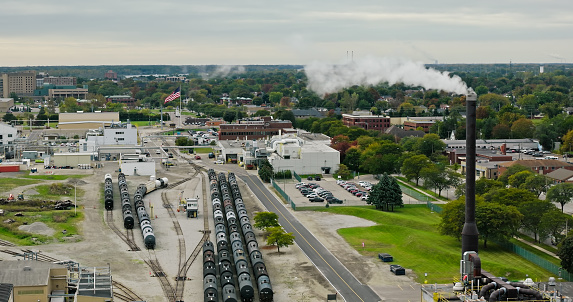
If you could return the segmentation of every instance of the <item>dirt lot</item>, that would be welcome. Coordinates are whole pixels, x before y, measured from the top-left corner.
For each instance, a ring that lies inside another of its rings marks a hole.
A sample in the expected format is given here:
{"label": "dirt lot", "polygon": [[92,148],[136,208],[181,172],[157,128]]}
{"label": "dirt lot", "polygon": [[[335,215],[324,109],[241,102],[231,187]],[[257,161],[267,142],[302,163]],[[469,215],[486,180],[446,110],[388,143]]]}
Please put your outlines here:
{"label": "dirt lot", "polygon": [[[32,249],[62,260],[69,259],[80,262],[82,266],[105,266],[110,265],[114,279],[131,288],[145,300],[153,302],[165,301],[158,279],[151,276],[150,270],[143,261],[150,253],[143,248],[141,234],[138,228],[134,229],[135,240],[143,250],[139,252],[131,252],[123,241],[105,225],[104,211],[101,199],[101,184],[106,173],[112,173],[116,186],[118,163],[106,162],[102,169],[88,170],[52,170],[57,174],[88,174],[81,188],[86,192],[84,198],[78,201],[79,208],[86,213],[78,243],[59,243],[30,247]],[[349,216],[332,215],[326,216],[312,212],[295,212],[296,216],[313,232],[315,236],[339,258],[361,282],[369,284],[386,301],[400,301],[415,300],[419,295],[419,287],[415,287],[409,276],[391,276],[387,265],[362,256],[352,248],[336,233],[336,229],[355,226],[368,226],[372,222]],[[296,245],[282,249],[280,254],[272,247],[266,247],[262,236],[259,232],[257,239],[261,247],[275,293],[275,301],[324,301],[327,294],[336,292],[333,288]],[[202,175],[175,188],[159,190],[145,196],[144,200],[147,207],[153,206],[152,223],[157,240],[156,254],[163,269],[171,278],[172,284],[178,268],[178,237],[174,230],[173,223],[166,210],[162,205],[161,194],[165,193],[172,206],[176,206],[179,196],[186,197],[199,196],[201,205],[203,200],[202,179],[206,175]],[[201,239],[203,226],[203,215],[212,211],[201,206],[198,219],[187,219],[183,213],[176,213],[186,242],[186,254],[189,255]],[[199,257],[193,264],[188,274],[190,280],[186,283],[184,299],[188,301],[199,301],[203,295],[202,280],[202,264]],[[172,184],[193,172],[188,165],[182,163],[166,171],[158,167],[157,177],[167,177]],[[245,185],[241,183],[241,190],[251,218],[255,212],[263,210],[260,204]],[[132,194],[138,184],[147,181],[149,176],[128,176],[128,185]],[[117,199],[114,215],[116,221],[121,228],[121,215]],[[12,256],[0,252],[0,260],[15,260]],[[411,288],[415,299],[410,299],[405,289]],[[396,297],[385,297],[401,288]],[[3,173],[0,177],[11,177]],[[214,233],[210,236],[214,242]],[[10,248],[16,250],[24,247]],[[209,225],[213,229],[213,221]]]}

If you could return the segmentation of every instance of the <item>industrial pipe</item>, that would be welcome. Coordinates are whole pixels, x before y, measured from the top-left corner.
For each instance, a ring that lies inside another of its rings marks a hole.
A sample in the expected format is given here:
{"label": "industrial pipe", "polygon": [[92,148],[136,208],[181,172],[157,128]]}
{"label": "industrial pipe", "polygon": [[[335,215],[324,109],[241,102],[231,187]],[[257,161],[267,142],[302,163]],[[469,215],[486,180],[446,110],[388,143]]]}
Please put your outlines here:
{"label": "industrial pipe", "polygon": [[489,291],[493,289],[497,289],[498,284],[495,282],[493,282],[488,284],[484,286],[483,286],[479,293],[478,297],[486,297],[486,295]]}
{"label": "industrial pipe", "polygon": [[478,237],[479,233],[477,227],[475,219],[475,191],[476,157],[476,110],[477,96],[473,91],[466,96],[466,182],[465,215],[465,221],[462,232],[462,256],[465,252],[472,251],[478,253]]}
{"label": "industrial pipe", "polygon": [[[489,299],[489,302],[493,302],[500,301],[502,296],[503,297],[506,293],[506,288],[502,287],[501,288],[497,290],[492,293]],[[499,299],[498,297],[499,295]]]}

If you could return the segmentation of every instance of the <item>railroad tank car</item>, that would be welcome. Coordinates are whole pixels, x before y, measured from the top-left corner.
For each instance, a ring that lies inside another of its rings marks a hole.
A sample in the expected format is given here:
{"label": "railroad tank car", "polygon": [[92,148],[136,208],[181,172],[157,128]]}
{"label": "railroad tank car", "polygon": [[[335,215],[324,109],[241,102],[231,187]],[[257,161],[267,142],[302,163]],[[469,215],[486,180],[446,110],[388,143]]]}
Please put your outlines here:
{"label": "railroad tank car", "polygon": [[253,251],[250,255],[251,264],[254,265],[258,263],[264,263],[261,252],[257,250],[258,251]]}
{"label": "railroad tank car", "polygon": [[144,245],[145,243],[146,248],[150,249],[154,249],[154,248],[156,244],[155,235],[154,237],[153,231],[151,227],[148,227],[144,229],[143,228],[142,232],[144,240]]}
{"label": "railroad tank car", "polygon": [[215,276],[216,274],[216,270],[215,265],[213,262],[209,261],[210,262],[204,262],[203,265],[203,276],[205,277],[209,275],[211,275]]}
{"label": "railroad tank car", "polygon": [[202,246],[203,249],[203,253],[207,253],[205,252],[210,251],[213,253],[214,253],[214,246],[212,242],[210,241],[205,241]]}
{"label": "railroad tank car", "polygon": [[232,242],[231,247],[231,248],[233,251],[238,250],[244,250],[244,247],[241,241],[239,240],[240,241],[236,241]]}
{"label": "railroad tank car", "polygon": [[247,234],[249,232],[253,232],[253,230],[251,224],[244,224],[242,227],[243,235]]}
{"label": "railroad tank car", "polygon": [[110,189],[105,189],[104,191],[104,195],[113,195],[113,191],[112,188],[108,188]]}
{"label": "railroad tank car", "polygon": [[267,273],[266,267],[264,263],[258,263],[254,265],[253,266],[253,270],[255,279],[258,280],[260,276],[268,276],[268,271]]}
{"label": "railroad tank car", "polygon": [[232,209],[232,206],[230,211],[226,211],[226,216],[228,222],[230,219],[234,219],[236,222],[236,216]]}
{"label": "railroad tank car", "polygon": [[104,203],[105,209],[108,210],[113,210],[114,206],[114,202],[113,198],[107,198],[106,196]]}
{"label": "railroad tank car", "polygon": [[237,302],[237,296],[236,294],[234,285],[224,285],[222,289],[222,296],[223,302]]}
{"label": "railroad tank car", "polygon": [[242,216],[244,217],[240,217],[239,219],[241,227],[246,224],[250,224],[250,219],[246,216]]}
{"label": "railroad tank car", "polygon": [[247,243],[247,251],[249,255],[251,255],[253,251],[259,251],[259,249],[257,241],[251,241]]}
{"label": "railroad tank car", "polygon": [[242,260],[246,261],[246,256],[243,250],[236,250],[234,251],[233,252],[233,258],[235,262],[235,264],[236,266],[238,262]]}
{"label": "railroad tank car", "polygon": [[155,182],[155,187],[158,188],[163,188],[168,186],[168,179],[166,178],[157,178]]}
{"label": "railroad tank car", "polygon": [[220,275],[220,278],[221,284],[224,288],[224,286],[229,284],[235,286],[235,283],[233,279],[233,274],[230,272],[225,272]]}
{"label": "railroad tank car", "polygon": [[244,209],[239,209],[237,210],[237,214],[239,218],[246,217],[244,216],[248,217],[248,215],[246,209],[242,208]]}
{"label": "railroad tank car", "polygon": [[236,225],[230,225],[228,228],[228,229],[230,233],[234,232],[238,232],[239,231],[239,227],[235,224]]}
{"label": "railroad tank car", "polygon": [[269,277],[267,276],[262,276],[257,280],[257,284],[259,291],[259,298],[261,302],[269,302],[273,301],[273,292]]}
{"label": "railroad tank car", "polygon": [[237,261],[235,267],[237,275],[241,275],[241,274],[245,273],[249,274],[249,270],[248,263],[245,259],[240,259],[242,260]]}
{"label": "railroad tank car", "polygon": [[105,173],[104,179],[110,179],[111,180],[112,179],[112,175],[108,173],[106,175]]}
{"label": "railroad tank car", "polygon": [[226,260],[224,261],[220,261],[219,264],[219,273],[222,274],[227,272],[231,274],[231,275],[233,274],[231,262]]}
{"label": "railroad tank car", "polygon": [[219,261],[227,261],[231,262],[231,255],[227,250],[223,250],[219,253],[218,257]]}
{"label": "railroad tank car", "polygon": [[233,243],[237,241],[241,242],[241,235],[237,232],[231,232],[229,238],[230,238],[230,242]]}
{"label": "railroad tank car", "polygon": [[235,207],[236,207],[237,212],[244,209],[246,210],[245,207],[246,206],[242,203],[237,203]]}
{"label": "railroad tank car", "polygon": [[248,273],[244,273],[240,275],[239,275],[238,279],[239,287],[239,291],[242,301],[252,301],[254,294],[253,286],[250,275]]}
{"label": "railroad tank car", "polygon": [[208,262],[212,262],[214,265],[215,261],[215,255],[212,253],[208,252],[203,255],[203,261],[204,263]]}
{"label": "railroad tank car", "polygon": [[250,232],[246,234],[243,234],[245,239],[245,241],[247,244],[253,241],[257,242],[256,241],[256,238],[254,233],[252,232]]}
{"label": "railroad tank car", "polygon": [[222,207],[220,203],[216,203],[218,204],[213,204],[213,211],[219,210],[222,211]]}
{"label": "railroad tank car", "polygon": [[204,278],[203,286],[204,288],[204,301],[218,301],[218,297],[217,284],[216,279],[214,275],[209,275],[205,277]]}
{"label": "railroad tank car", "polygon": [[227,238],[221,240],[217,240],[217,253],[219,253],[223,250],[227,250],[228,252],[228,243],[226,239]]}
{"label": "railroad tank car", "polygon": [[225,224],[219,224],[215,225],[215,234],[221,233],[225,233],[226,235],[226,231],[227,231],[224,225]]}
{"label": "railroad tank car", "polygon": [[134,225],[134,218],[132,213],[130,209],[126,210],[124,210],[123,213],[124,228],[129,229],[133,229]]}

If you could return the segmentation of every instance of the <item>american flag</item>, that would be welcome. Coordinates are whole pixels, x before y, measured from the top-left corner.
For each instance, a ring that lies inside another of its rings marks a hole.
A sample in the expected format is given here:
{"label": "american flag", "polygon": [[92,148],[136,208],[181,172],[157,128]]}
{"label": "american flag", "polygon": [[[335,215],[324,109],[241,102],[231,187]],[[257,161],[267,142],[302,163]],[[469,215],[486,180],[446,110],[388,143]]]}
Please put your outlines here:
{"label": "american flag", "polygon": [[177,88],[173,93],[166,98],[164,104],[180,97],[181,96],[180,89],[181,88]]}

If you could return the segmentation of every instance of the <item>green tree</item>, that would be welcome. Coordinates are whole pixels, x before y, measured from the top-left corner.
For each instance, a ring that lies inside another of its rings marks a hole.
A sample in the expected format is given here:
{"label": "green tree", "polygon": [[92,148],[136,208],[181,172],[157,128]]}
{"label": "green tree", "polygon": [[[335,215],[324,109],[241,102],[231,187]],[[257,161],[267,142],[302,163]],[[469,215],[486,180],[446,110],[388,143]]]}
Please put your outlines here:
{"label": "green tree", "polygon": [[392,210],[393,212],[395,206],[403,206],[402,193],[400,188],[395,178],[392,177],[385,173],[380,177],[378,184],[374,185],[370,193],[368,198],[368,202],[375,205],[376,209],[381,209],[387,211]]}
{"label": "green tree", "polygon": [[461,183],[461,175],[450,168],[442,164],[430,164],[422,169],[421,176],[424,180],[424,185],[429,188],[433,188],[438,190],[438,194],[440,197],[443,190],[453,186],[455,187]]}
{"label": "green tree", "polygon": [[194,145],[194,141],[193,140],[183,136],[181,136],[176,138],[175,143],[176,146],[192,146]]}
{"label": "green tree", "polygon": [[346,165],[342,164],[339,164],[339,169],[334,173],[339,176],[343,179],[350,179],[352,174],[351,172]]}
{"label": "green tree", "polygon": [[361,154],[359,150],[355,147],[350,147],[352,148],[347,149],[343,162],[348,168],[354,171],[358,171],[360,164],[360,158]]}
{"label": "green tree", "polygon": [[502,182],[504,185],[508,185],[508,178],[513,175],[519,172],[524,171],[531,171],[529,168],[522,165],[516,164],[512,164],[514,165],[509,166],[506,171],[503,172],[500,176],[498,180]]}
{"label": "green tree", "polygon": [[516,139],[525,138],[532,138],[534,134],[535,130],[535,126],[531,120],[523,118],[522,118],[512,123],[511,129],[512,137],[513,138],[518,138]]}
{"label": "green tree", "polygon": [[560,241],[567,236],[563,234],[567,227],[573,223],[573,217],[567,214],[560,212],[558,208],[554,207],[548,210],[542,217],[540,238],[544,239],[552,236],[556,243],[562,242]]}
{"label": "green tree", "polygon": [[490,190],[495,189],[500,189],[504,187],[503,183],[499,181],[483,177],[479,179],[478,179],[475,184],[476,195],[482,195],[488,193]]}
{"label": "green tree", "polygon": [[573,236],[568,236],[559,244],[557,254],[561,260],[561,265],[565,270],[569,271],[573,271]]}
{"label": "green tree", "polygon": [[560,183],[548,189],[547,195],[547,199],[552,202],[559,203],[561,206],[562,212],[564,212],[564,205],[570,202],[573,197],[573,183]]}
{"label": "green tree", "polygon": [[14,120],[17,120],[18,119],[13,113],[9,112],[7,113],[3,116],[3,120],[4,122],[9,123]]}
{"label": "green tree", "polygon": [[278,220],[278,216],[276,213],[272,212],[260,212],[256,213],[253,219],[255,223],[254,224],[253,226],[258,229],[266,231],[268,228],[272,227],[276,227],[280,226]]}
{"label": "green tree", "polygon": [[508,177],[508,184],[512,187],[516,188],[520,188],[521,185],[524,184],[527,178],[533,175],[533,171],[532,173],[531,170],[524,170],[526,171],[521,171],[514,174]]}
{"label": "green tree", "polygon": [[427,134],[416,144],[416,148],[419,153],[425,155],[430,158],[436,153],[441,153],[445,149],[446,145],[439,137],[437,134]]}
{"label": "green tree", "polygon": [[516,235],[520,226],[523,216],[515,206],[507,206],[495,203],[481,202],[476,204],[476,222],[479,233],[479,237],[483,240],[484,248],[487,248],[487,243],[488,239],[509,240],[512,236]]}
{"label": "green tree", "polygon": [[271,115],[270,111],[266,110],[258,110],[253,116],[257,117],[264,116],[269,116]]}
{"label": "green tree", "polygon": [[265,182],[270,182],[270,181],[273,177],[273,169],[272,165],[267,161],[269,160],[263,160],[260,167],[258,169],[258,174],[262,181],[263,180]]}
{"label": "green tree", "polygon": [[543,215],[551,209],[554,205],[548,201],[544,200],[534,199],[535,200],[523,201],[519,201],[518,209],[522,213],[523,217],[522,223],[524,229],[534,234],[534,240],[539,241],[538,235],[544,232],[542,221]]}
{"label": "green tree", "polygon": [[[463,226],[465,219],[465,196],[462,196],[457,199],[442,205],[441,220],[438,226],[439,234],[451,236],[459,240],[461,239],[461,235]],[[477,196],[476,201],[480,198]]]}
{"label": "green tree", "polygon": [[227,123],[231,123],[236,117],[236,112],[231,110],[226,110],[224,113],[223,118]]}
{"label": "green tree", "polygon": [[269,100],[271,103],[271,104],[275,105],[279,104],[281,99],[282,99],[283,95],[283,93],[279,92],[270,92],[269,96]]}
{"label": "green tree", "polygon": [[429,165],[430,161],[427,156],[423,155],[415,155],[411,157],[406,159],[405,159],[402,165],[401,170],[402,174],[404,174],[408,180],[415,179],[416,181],[417,186],[421,177],[421,172],[423,168]]}
{"label": "green tree", "polygon": [[295,236],[291,233],[287,233],[283,228],[279,226],[280,227],[271,227],[267,229],[269,234],[267,238],[267,245],[276,245],[278,253],[280,253],[280,247],[287,247],[295,243],[294,242]]}
{"label": "green tree", "polygon": [[520,188],[529,190],[530,191],[535,194],[538,198],[542,194],[540,193],[546,192],[549,187],[549,181],[547,177],[543,175],[539,174],[534,174],[530,175],[520,187]]}

